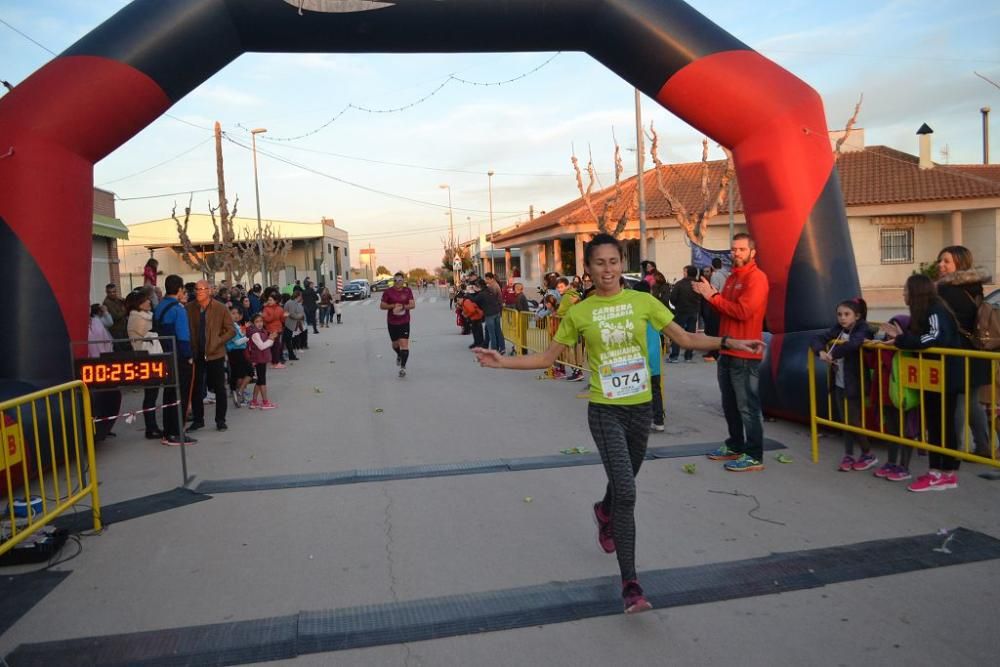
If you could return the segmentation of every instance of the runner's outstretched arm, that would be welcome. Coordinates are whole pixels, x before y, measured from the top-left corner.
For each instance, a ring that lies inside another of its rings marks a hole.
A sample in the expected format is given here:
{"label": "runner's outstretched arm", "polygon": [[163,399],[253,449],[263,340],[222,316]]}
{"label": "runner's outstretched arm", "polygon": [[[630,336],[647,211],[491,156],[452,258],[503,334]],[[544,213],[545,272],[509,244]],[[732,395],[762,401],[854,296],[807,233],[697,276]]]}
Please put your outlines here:
{"label": "runner's outstretched arm", "polygon": [[699,333],[690,333],[674,322],[671,322],[661,331],[682,348],[701,351],[713,351],[723,349],[734,349],[757,354],[763,353],[766,346],[762,340],[750,340],[734,339],[726,337],[725,348],[723,348],[723,339],[719,337],[709,336]]}
{"label": "runner's outstretched arm", "polygon": [[545,369],[551,366],[567,347],[559,343],[553,341],[549,347],[543,352],[513,357],[502,356],[498,351],[480,348],[475,348],[473,352],[482,367],[526,370],[537,369]]}

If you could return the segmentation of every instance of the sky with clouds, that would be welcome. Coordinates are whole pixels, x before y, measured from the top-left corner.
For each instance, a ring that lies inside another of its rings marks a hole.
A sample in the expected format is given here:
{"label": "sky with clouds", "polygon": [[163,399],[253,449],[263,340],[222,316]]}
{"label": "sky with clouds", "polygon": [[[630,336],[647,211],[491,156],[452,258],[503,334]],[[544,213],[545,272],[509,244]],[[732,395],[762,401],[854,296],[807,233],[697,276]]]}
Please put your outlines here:
{"label": "sky with clouds", "polygon": [[[215,187],[215,158],[210,126],[217,120],[232,141],[249,146],[248,128],[266,127],[258,142],[261,208],[263,217],[308,222],[329,216],[351,233],[354,252],[370,243],[389,269],[437,266],[449,224],[449,184],[455,232],[461,239],[489,230],[488,171],[492,171],[493,218],[495,230],[526,218],[529,206],[548,211],[578,196],[569,156],[574,148],[584,163],[591,153],[604,185],[611,183],[614,137],[623,148],[627,175],[635,174],[633,89],[591,57],[577,53],[399,55],[245,54],[180,101],[169,112],[95,166],[95,184],[118,194],[118,215],[126,224],[167,217],[175,201],[183,206],[188,195],[134,199]],[[695,0],[691,4],[719,25],[812,85],[824,99],[830,128],[842,128],[861,92],[865,98],[858,125],[865,128],[866,141],[916,153],[916,130],[924,121],[934,129],[935,159],[959,163],[981,162],[981,106],[990,105],[1000,114],[1000,90],[975,74],[1000,82],[1000,4],[948,0],[854,1],[769,0],[765,2]],[[128,3],[123,0],[0,0],[0,78],[18,84],[59,53]],[[701,135],[648,98],[643,98],[643,121],[654,122],[661,137],[661,158],[666,162],[699,160]],[[255,215],[251,156],[246,148],[227,142],[224,147],[229,199],[238,194],[240,215]],[[206,212],[212,191],[194,194],[194,210]],[[481,83],[518,80],[501,85],[481,86],[449,80],[450,76]],[[386,114],[362,111],[400,108],[425,99],[405,110]]]}

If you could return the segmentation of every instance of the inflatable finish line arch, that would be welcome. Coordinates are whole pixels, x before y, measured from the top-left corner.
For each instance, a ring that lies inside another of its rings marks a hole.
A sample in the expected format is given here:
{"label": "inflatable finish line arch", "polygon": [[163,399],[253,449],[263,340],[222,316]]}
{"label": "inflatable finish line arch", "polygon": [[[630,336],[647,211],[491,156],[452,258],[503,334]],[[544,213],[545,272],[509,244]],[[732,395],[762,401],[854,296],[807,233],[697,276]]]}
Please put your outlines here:
{"label": "inflatable finish line arch", "polygon": [[761,377],[762,398],[772,413],[805,414],[805,344],[811,330],[825,328],[838,301],[861,293],[820,96],[800,80],[745,45],[679,0],[135,0],[0,99],[0,154],[14,152],[0,160],[0,282],[12,297],[15,326],[0,331],[0,380],[9,387],[22,382],[43,385],[68,379],[68,340],[85,338],[87,329],[93,165],[154,120],[194,88],[244,52],[448,52],[585,51],[690,124],[732,150],[751,232],[759,245],[759,262],[772,282],[766,322],[774,335]]}

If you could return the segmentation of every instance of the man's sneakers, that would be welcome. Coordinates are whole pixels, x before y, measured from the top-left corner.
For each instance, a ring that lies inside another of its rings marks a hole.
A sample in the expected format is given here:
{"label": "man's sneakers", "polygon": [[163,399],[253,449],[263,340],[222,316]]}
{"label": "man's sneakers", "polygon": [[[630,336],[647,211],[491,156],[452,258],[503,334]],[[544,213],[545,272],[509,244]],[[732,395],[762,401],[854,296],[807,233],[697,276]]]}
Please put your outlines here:
{"label": "man's sneakers", "polygon": [[239,390],[234,389],[231,393],[232,400],[235,408],[242,408],[243,404],[242,400],[243,396]]}
{"label": "man's sneakers", "polygon": [[601,508],[601,503],[599,502],[594,504],[593,509],[594,518],[598,528],[598,533],[597,537],[599,545],[604,552],[609,554],[615,552],[616,548],[612,533],[611,520],[604,512]]}
{"label": "man's sneakers", "polygon": [[730,449],[727,445],[723,444],[715,450],[707,454],[707,458],[714,461],[731,461],[739,458],[740,454]]}
{"label": "man's sneakers", "polygon": [[181,436],[175,435],[165,435],[161,441],[161,444],[168,446],[181,446],[182,444],[191,445],[197,443],[197,440],[189,437],[185,435],[182,442]]}
{"label": "man's sneakers", "polygon": [[725,470],[732,472],[751,472],[760,471],[764,469],[763,463],[745,454],[741,454],[739,457],[726,463],[724,466]]}
{"label": "man's sneakers", "polygon": [[917,478],[917,480],[908,486],[908,490],[913,492],[938,491],[958,488],[957,474],[945,472],[929,471],[928,473]]}
{"label": "man's sneakers", "polygon": [[261,402],[259,409],[264,410],[269,410],[277,408],[277,405],[268,400]]}
{"label": "man's sneakers", "polygon": [[623,590],[622,595],[624,603],[624,613],[629,614],[640,613],[652,609],[652,605],[645,597],[642,589],[637,580],[634,579],[623,582]]}
{"label": "man's sneakers", "polygon": [[398,373],[398,377],[402,378],[406,377],[406,369],[401,367]]}
{"label": "man's sneakers", "polygon": [[253,399],[248,402],[248,409],[253,410],[258,409],[261,407],[261,403],[258,401],[254,399]]}
{"label": "man's sneakers", "polygon": [[200,429],[205,427],[205,421],[194,421],[185,429],[188,431],[192,431]]}
{"label": "man's sneakers", "polygon": [[653,422],[651,425],[651,430],[657,432],[664,432],[665,430],[665,425],[661,423],[657,423]]}

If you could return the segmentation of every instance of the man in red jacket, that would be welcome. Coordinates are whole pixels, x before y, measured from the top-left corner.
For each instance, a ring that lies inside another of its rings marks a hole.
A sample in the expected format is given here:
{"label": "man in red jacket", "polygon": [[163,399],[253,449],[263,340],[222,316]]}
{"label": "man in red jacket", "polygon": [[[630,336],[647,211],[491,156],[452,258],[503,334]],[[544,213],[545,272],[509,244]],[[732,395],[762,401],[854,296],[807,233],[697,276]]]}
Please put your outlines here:
{"label": "man in red jacket", "polygon": [[759,369],[763,354],[726,349],[726,338],[761,340],[769,287],[767,277],[755,262],[756,251],[753,239],[746,232],[733,236],[731,248],[733,270],[727,279],[722,290],[718,291],[704,278],[692,286],[720,316],[719,334],[724,340],[717,369],[717,373],[729,435],[724,444],[708,455],[708,459],[725,461],[725,470],[736,472],[763,471],[763,422],[758,389]]}

